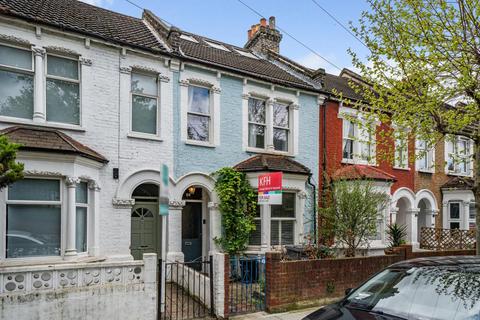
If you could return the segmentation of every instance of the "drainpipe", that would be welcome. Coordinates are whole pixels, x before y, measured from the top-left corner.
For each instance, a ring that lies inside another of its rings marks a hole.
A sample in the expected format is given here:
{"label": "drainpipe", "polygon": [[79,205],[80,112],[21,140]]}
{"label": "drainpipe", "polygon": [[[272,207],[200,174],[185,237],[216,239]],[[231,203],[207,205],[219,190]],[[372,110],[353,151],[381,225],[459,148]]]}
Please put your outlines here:
{"label": "drainpipe", "polygon": [[327,166],[327,161],[326,138],[326,131],[327,133],[326,126],[327,125],[326,118],[326,111],[327,101],[330,97],[331,96],[327,96],[324,100],[321,106],[322,108],[322,185],[321,196],[322,206],[324,205],[325,197],[326,199],[327,187],[327,172],[326,174]]}
{"label": "drainpipe", "polygon": [[316,191],[316,186],[311,182],[312,174],[310,174],[308,178],[307,182],[313,189],[313,204],[314,202],[313,211],[313,219],[314,239],[314,245],[318,244],[317,243],[317,213],[316,206],[317,208]]}

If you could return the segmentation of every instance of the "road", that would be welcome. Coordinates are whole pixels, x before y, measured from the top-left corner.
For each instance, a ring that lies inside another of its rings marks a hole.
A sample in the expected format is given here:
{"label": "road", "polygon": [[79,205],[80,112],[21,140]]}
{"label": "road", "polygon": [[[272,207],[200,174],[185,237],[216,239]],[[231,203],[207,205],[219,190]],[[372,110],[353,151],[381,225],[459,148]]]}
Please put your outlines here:
{"label": "road", "polygon": [[261,312],[238,316],[232,317],[229,319],[240,320],[300,320],[305,316],[318,309],[319,307],[305,309],[301,310],[297,310],[289,312],[281,313],[269,314],[265,312]]}

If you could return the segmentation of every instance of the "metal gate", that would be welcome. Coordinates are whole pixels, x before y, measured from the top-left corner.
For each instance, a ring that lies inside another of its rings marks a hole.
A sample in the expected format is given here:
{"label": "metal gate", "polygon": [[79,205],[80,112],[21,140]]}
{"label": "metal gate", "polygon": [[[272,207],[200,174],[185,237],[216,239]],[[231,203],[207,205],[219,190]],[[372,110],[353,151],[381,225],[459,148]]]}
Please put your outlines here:
{"label": "metal gate", "polygon": [[[214,317],[213,277],[213,269],[212,256],[207,260],[200,260],[189,262],[168,262],[164,263],[160,260],[159,266],[158,309],[159,319],[178,320],[196,319]],[[161,282],[162,266],[165,268],[165,280]],[[162,291],[164,299],[162,304]]]}
{"label": "metal gate", "polygon": [[266,299],[265,258],[263,257],[231,257],[230,262],[229,293],[229,314],[233,315],[237,314],[261,311],[265,310]]}

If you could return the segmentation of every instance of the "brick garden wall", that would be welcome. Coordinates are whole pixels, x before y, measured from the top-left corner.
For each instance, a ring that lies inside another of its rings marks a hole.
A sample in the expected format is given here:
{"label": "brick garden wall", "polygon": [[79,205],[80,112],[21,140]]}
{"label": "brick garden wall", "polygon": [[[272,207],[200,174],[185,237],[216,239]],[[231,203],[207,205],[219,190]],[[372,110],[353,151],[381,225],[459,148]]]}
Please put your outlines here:
{"label": "brick garden wall", "polygon": [[294,261],[281,261],[280,253],[266,253],[266,305],[269,312],[281,311],[314,303],[326,303],[344,296],[345,289],[357,287],[375,273],[392,264],[404,260],[414,258],[432,256],[465,255],[474,255],[474,250],[443,251],[413,252],[411,246],[405,245],[396,249],[396,255],[375,256],[352,258]]}

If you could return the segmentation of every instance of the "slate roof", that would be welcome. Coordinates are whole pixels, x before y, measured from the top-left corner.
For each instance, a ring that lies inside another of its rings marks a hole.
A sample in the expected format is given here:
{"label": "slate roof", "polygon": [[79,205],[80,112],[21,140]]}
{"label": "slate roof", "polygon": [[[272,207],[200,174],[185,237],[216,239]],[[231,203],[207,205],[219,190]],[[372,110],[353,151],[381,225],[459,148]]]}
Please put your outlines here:
{"label": "slate roof", "polygon": [[354,91],[349,84],[350,79],[348,78],[327,73],[325,76],[325,82],[324,80],[325,85],[324,89],[326,92],[333,93],[334,89],[338,92],[342,93],[344,98],[347,98],[355,100],[361,100],[362,96]]}
{"label": "slate roof", "polygon": [[336,170],[332,176],[332,180],[346,180],[367,179],[385,181],[397,181],[396,177],[377,168],[372,166],[355,164],[356,165],[346,165]]}
{"label": "slate roof", "polygon": [[0,130],[0,135],[5,135],[12,142],[23,145],[19,148],[22,150],[35,151],[44,151],[79,155],[102,163],[107,163],[108,161],[105,157],[88,147],[75,140],[69,136],[57,130],[30,126],[15,126]]}
{"label": "slate roof", "polygon": [[241,162],[234,166],[235,169],[242,172],[275,171],[280,171],[286,173],[309,175],[311,172],[309,168],[287,156],[259,154],[251,157]]}
{"label": "slate roof", "polygon": [[469,190],[473,189],[474,185],[474,183],[472,179],[468,177],[464,177],[454,176],[456,177],[452,177],[443,185],[442,185],[441,189],[452,189]]}
{"label": "slate roof", "polygon": [[[235,49],[255,55],[252,51],[229,44],[184,31],[179,31],[183,34],[195,38],[198,43],[180,38],[180,50],[184,57],[211,64],[217,67],[241,73],[256,78],[273,83],[305,89],[313,91],[318,91],[312,84],[295,76],[290,72],[267,60],[265,56],[256,55],[257,58],[246,57],[235,51]],[[212,47],[205,42],[205,40],[211,42],[222,45],[230,51],[227,51]]]}
{"label": "slate roof", "polygon": [[128,16],[74,0],[0,0],[0,14],[12,16],[36,23],[57,27],[67,31],[77,32],[82,34],[99,38],[119,44],[132,46],[151,51],[168,51],[157,39],[144,22],[140,19],[134,17]]}

